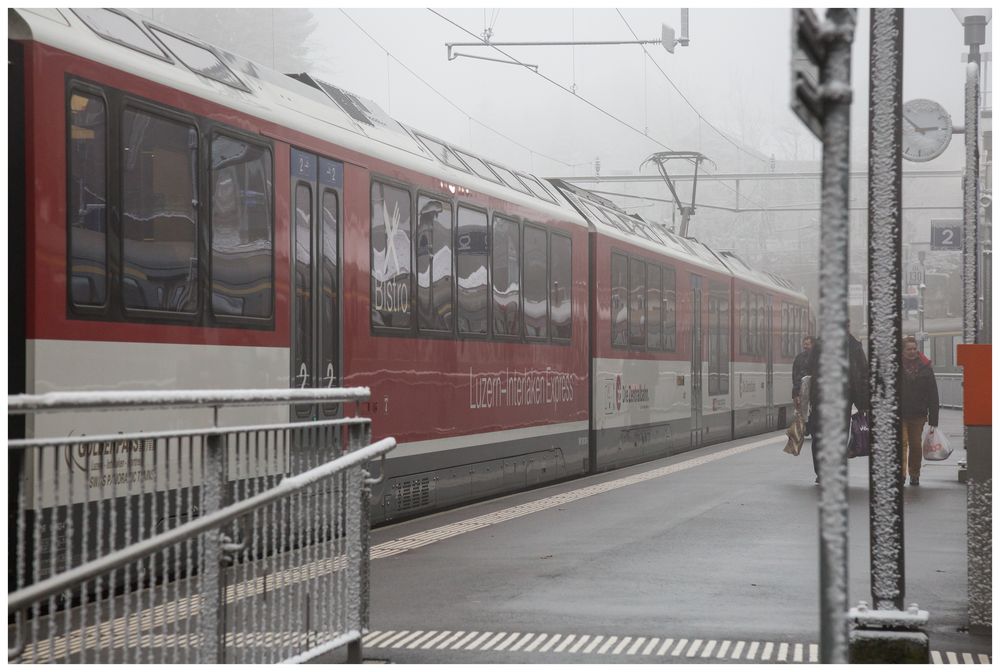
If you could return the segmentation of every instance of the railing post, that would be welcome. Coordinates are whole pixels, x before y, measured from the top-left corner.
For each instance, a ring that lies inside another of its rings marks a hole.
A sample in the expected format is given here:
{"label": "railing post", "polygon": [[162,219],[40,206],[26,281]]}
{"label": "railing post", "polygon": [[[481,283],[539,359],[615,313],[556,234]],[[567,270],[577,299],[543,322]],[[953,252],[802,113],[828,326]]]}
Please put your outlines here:
{"label": "railing post", "polygon": [[[202,638],[203,663],[216,664],[225,662],[225,650],[224,645],[225,627],[223,615],[225,594],[222,571],[222,530],[217,526],[205,532],[199,571],[201,576],[201,615],[200,622]],[[226,482],[225,461],[225,444],[222,433],[217,432],[207,435],[206,440],[202,500],[204,515],[220,510],[223,503],[223,493]]]}
{"label": "railing post", "polygon": [[[901,244],[903,9],[872,9],[870,25],[871,54],[870,83],[869,184],[869,285],[871,294],[869,306],[869,348],[871,363],[872,446],[869,466],[871,591],[875,609],[863,602],[849,613],[856,626],[850,636],[850,662],[855,663],[927,663],[929,659],[929,639],[921,629],[929,616],[914,604],[904,612],[905,579],[904,530],[901,435],[899,420],[901,329]],[[921,288],[920,329],[923,333],[923,292]],[[911,439],[911,450],[921,450],[918,440]]]}
{"label": "railing post", "polygon": [[821,29],[827,57],[822,65],[821,76],[825,114],[822,133],[823,151],[822,204],[820,242],[820,338],[818,430],[814,439],[817,445],[820,486],[819,520],[820,564],[820,663],[848,663],[847,589],[848,575],[847,426],[844,420],[849,417],[848,380],[847,286],[849,275],[849,171],[851,84],[851,49],[857,11],[849,9],[828,9]]}
{"label": "railing post", "polygon": [[[347,629],[362,632],[364,607],[363,603],[365,596],[362,589],[365,570],[363,562],[367,531],[364,527],[362,518],[364,479],[364,467],[360,465],[347,470],[347,504],[346,519],[347,553]],[[348,452],[352,453],[362,446],[363,427],[352,424],[349,429],[349,439]],[[362,663],[362,643],[360,637],[348,644],[348,662],[358,664]]]}

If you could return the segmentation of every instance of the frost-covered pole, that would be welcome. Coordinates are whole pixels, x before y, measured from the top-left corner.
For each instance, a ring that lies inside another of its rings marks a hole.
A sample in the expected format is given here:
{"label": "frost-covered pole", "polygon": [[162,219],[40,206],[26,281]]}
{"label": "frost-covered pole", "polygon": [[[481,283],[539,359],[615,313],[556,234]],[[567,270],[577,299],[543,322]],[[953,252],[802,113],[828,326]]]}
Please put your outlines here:
{"label": "frost-covered pole", "polygon": [[869,467],[871,558],[871,590],[875,609],[902,610],[905,586],[901,435],[899,420],[899,379],[901,348],[901,187],[903,28],[903,9],[872,9],[870,35],[869,220],[869,348],[871,367],[871,451]]}
{"label": "frost-covered pole", "polygon": [[963,231],[963,275],[964,301],[963,342],[967,344],[977,343],[978,332],[976,283],[978,262],[977,251],[979,212],[979,67],[971,58],[966,70],[965,131],[966,161],[965,172],[963,179],[964,194],[963,211],[964,222]]}
{"label": "frost-covered pole", "polygon": [[848,663],[847,455],[848,379],[847,319],[848,315],[849,159],[851,84],[851,48],[856,20],[856,10],[829,9],[821,26],[821,37],[826,47],[826,57],[821,67],[821,94],[823,105],[822,203],[820,249],[820,335],[822,343],[819,365],[819,424],[816,438],[819,458],[820,496],[820,662],[825,663]]}

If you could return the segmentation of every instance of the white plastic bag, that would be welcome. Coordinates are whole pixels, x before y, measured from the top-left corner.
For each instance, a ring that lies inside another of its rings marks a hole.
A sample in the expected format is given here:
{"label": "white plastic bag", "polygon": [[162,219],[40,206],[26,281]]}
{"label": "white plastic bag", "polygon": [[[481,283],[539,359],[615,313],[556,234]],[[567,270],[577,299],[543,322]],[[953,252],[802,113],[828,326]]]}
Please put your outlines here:
{"label": "white plastic bag", "polygon": [[940,461],[948,459],[952,452],[945,434],[941,430],[927,425],[922,434],[922,450],[924,459],[931,461]]}

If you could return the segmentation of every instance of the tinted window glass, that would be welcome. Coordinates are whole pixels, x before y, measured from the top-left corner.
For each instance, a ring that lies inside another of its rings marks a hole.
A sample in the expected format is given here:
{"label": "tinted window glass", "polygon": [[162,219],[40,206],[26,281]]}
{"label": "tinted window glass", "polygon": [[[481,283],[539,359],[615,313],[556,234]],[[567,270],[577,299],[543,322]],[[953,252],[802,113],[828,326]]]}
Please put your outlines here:
{"label": "tinted window glass", "polygon": [[650,264],[647,268],[647,340],[646,344],[648,348],[658,350],[662,348],[662,312],[661,277],[661,269],[657,266]]}
{"label": "tinted window glass", "polygon": [[495,217],[493,221],[492,252],[493,318],[493,334],[501,336],[521,336],[520,306],[520,236],[519,225],[515,222],[501,218]]}
{"label": "tinted window glass", "polygon": [[524,236],[524,287],[525,335],[531,337],[548,337],[548,298],[549,294],[548,275],[548,248],[546,231],[526,225]]}
{"label": "tinted window glass", "polygon": [[627,291],[628,275],[628,262],[625,256],[613,253],[611,260],[611,313],[612,345],[618,347],[628,347],[628,295]]}
{"label": "tinted window glass", "polygon": [[750,353],[750,314],[749,293],[745,291],[741,291],[741,304],[739,316],[740,322],[740,353],[745,355]]}
{"label": "tinted window glass", "polygon": [[719,309],[718,298],[714,296],[710,296],[708,300],[709,317],[708,332],[708,395],[719,395],[719,378],[718,374],[719,362],[719,346],[718,342],[719,330]]}
{"label": "tinted window glass", "polygon": [[[298,184],[295,192],[294,215],[295,263],[295,280],[294,295],[296,320],[295,329],[296,346],[294,350],[296,357],[294,387],[313,387],[310,345],[312,341],[312,277],[311,273],[312,243],[311,229],[312,225],[312,190],[307,184]],[[305,405],[297,409],[308,409]]]}
{"label": "tinted window glass", "polygon": [[418,134],[418,137],[423,143],[439,160],[447,165],[467,173],[470,171],[456,155],[452,149],[442,143]]}
{"label": "tinted window glass", "polygon": [[487,304],[488,300],[487,281],[487,217],[485,213],[460,207],[458,211],[458,222],[456,240],[456,264],[458,295],[458,331],[467,334],[487,334]]}
{"label": "tinted window glass", "polygon": [[150,28],[155,34],[173,53],[183,64],[193,71],[206,77],[242,90],[247,90],[245,86],[236,76],[215,54],[205,47],[157,29]]}
{"label": "tinted window glass", "polygon": [[676,351],[676,300],[675,271],[666,267],[663,271],[663,329],[662,336],[664,349],[668,351]]}
{"label": "tinted window glass", "polygon": [[646,342],[646,311],[645,278],[646,272],[645,263],[630,258],[629,265],[629,338],[630,345],[638,347],[644,347]]}
{"label": "tinted window glass", "polygon": [[212,143],[211,182],[212,223],[212,303],[215,314],[254,317],[267,317],[271,315],[273,302],[273,278],[272,163],[269,149],[219,135]]}
{"label": "tinted window glass", "polygon": [[720,393],[725,393],[727,390],[729,350],[729,303],[728,299],[725,295],[720,293],[718,299],[719,324],[718,329],[719,347],[719,387]]}
{"label": "tinted window glass", "polygon": [[507,186],[525,194],[529,194],[527,189],[517,178],[511,171],[494,164],[488,164],[499,176]]}
{"label": "tinted window glass", "polygon": [[74,91],[70,98],[70,169],[68,214],[70,233],[70,277],[72,302],[76,305],[103,305],[107,297],[107,262],[106,253],[107,207],[106,173],[107,121],[105,103],[99,98]]}
{"label": "tinted window glass", "polygon": [[195,173],[198,153],[198,134],[194,127],[127,108],[123,116],[122,138],[123,208],[123,294],[125,306],[129,308],[192,313],[197,307],[197,205],[198,191]]}
{"label": "tinted window glass", "polygon": [[418,303],[418,325],[421,330],[451,331],[453,320],[452,228],[451,202],[420,196],[418,200],[418,218],[416,235],[417,257],[416,264]]}
{"label": "tinted window glass", "polygon": [[468,154],[459,150],[454,150],[457,155],[478,175],[483,178],[495,183],[500,183],[500,181],[494,173],[489,168],[486,163],[477,157]]}
{"label": "tinted window glass", "polygon": [[119,13],[105,9],[89,9],[80,8],[73,10],[92,30],[104,38],[161,59],[166,59],[165,55],[156,43],[136,24],[129,18]]}
{"label": "tinted window glass", "polygon": [[562,235],[552,234],[551,239],[551,290],[550,294],[551,310],[551,337],[561,339],[570,339],[572,331],[572,250],[571,239]]}
{"label": "tinted window glass", "polygon": [[321,340],[322,357],[321,386],[334,387],[338,386],[338,363],[339,335],[337,327],[338,319],[338,197],[335,191],[323,190],[321,209],[323,246],[322,271],[322,318],[321,332],[324,336]]}
{"label": "tinted window glass", "polygon": [[372,322],[373,326],[407,327],[411,325],[410,310],[411,266],[411,206],[408,192],[398,188],[375,182],[372,189],[372,310]]}

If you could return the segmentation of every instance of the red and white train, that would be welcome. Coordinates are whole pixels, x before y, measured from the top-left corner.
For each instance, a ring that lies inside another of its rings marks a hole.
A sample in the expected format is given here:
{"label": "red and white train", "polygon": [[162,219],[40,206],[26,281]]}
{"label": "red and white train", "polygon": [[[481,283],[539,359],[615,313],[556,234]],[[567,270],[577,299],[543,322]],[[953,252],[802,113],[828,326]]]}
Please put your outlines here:
{"label": "red and white train", "polygon": [[[397,437],[382,490],[374,495],[373,521],[385,521],[779,428],[791,410],[791,362],[810,324],[807,298],[779,278],[622,211],[606,200],[557,180],[541,180],[397,123],[371,102],[307,75],[285,76],[123,10],[9,10],[10,393],[93,390],[370,386],[374,438]],[[83,417],[55,420],[43,416],[24,431],[37,436],[93,433]],[[118,419],[122,430],[143,429],[151,416],[136,411]],[[327,409],[274,410],[275,417],[313,418]]]}

